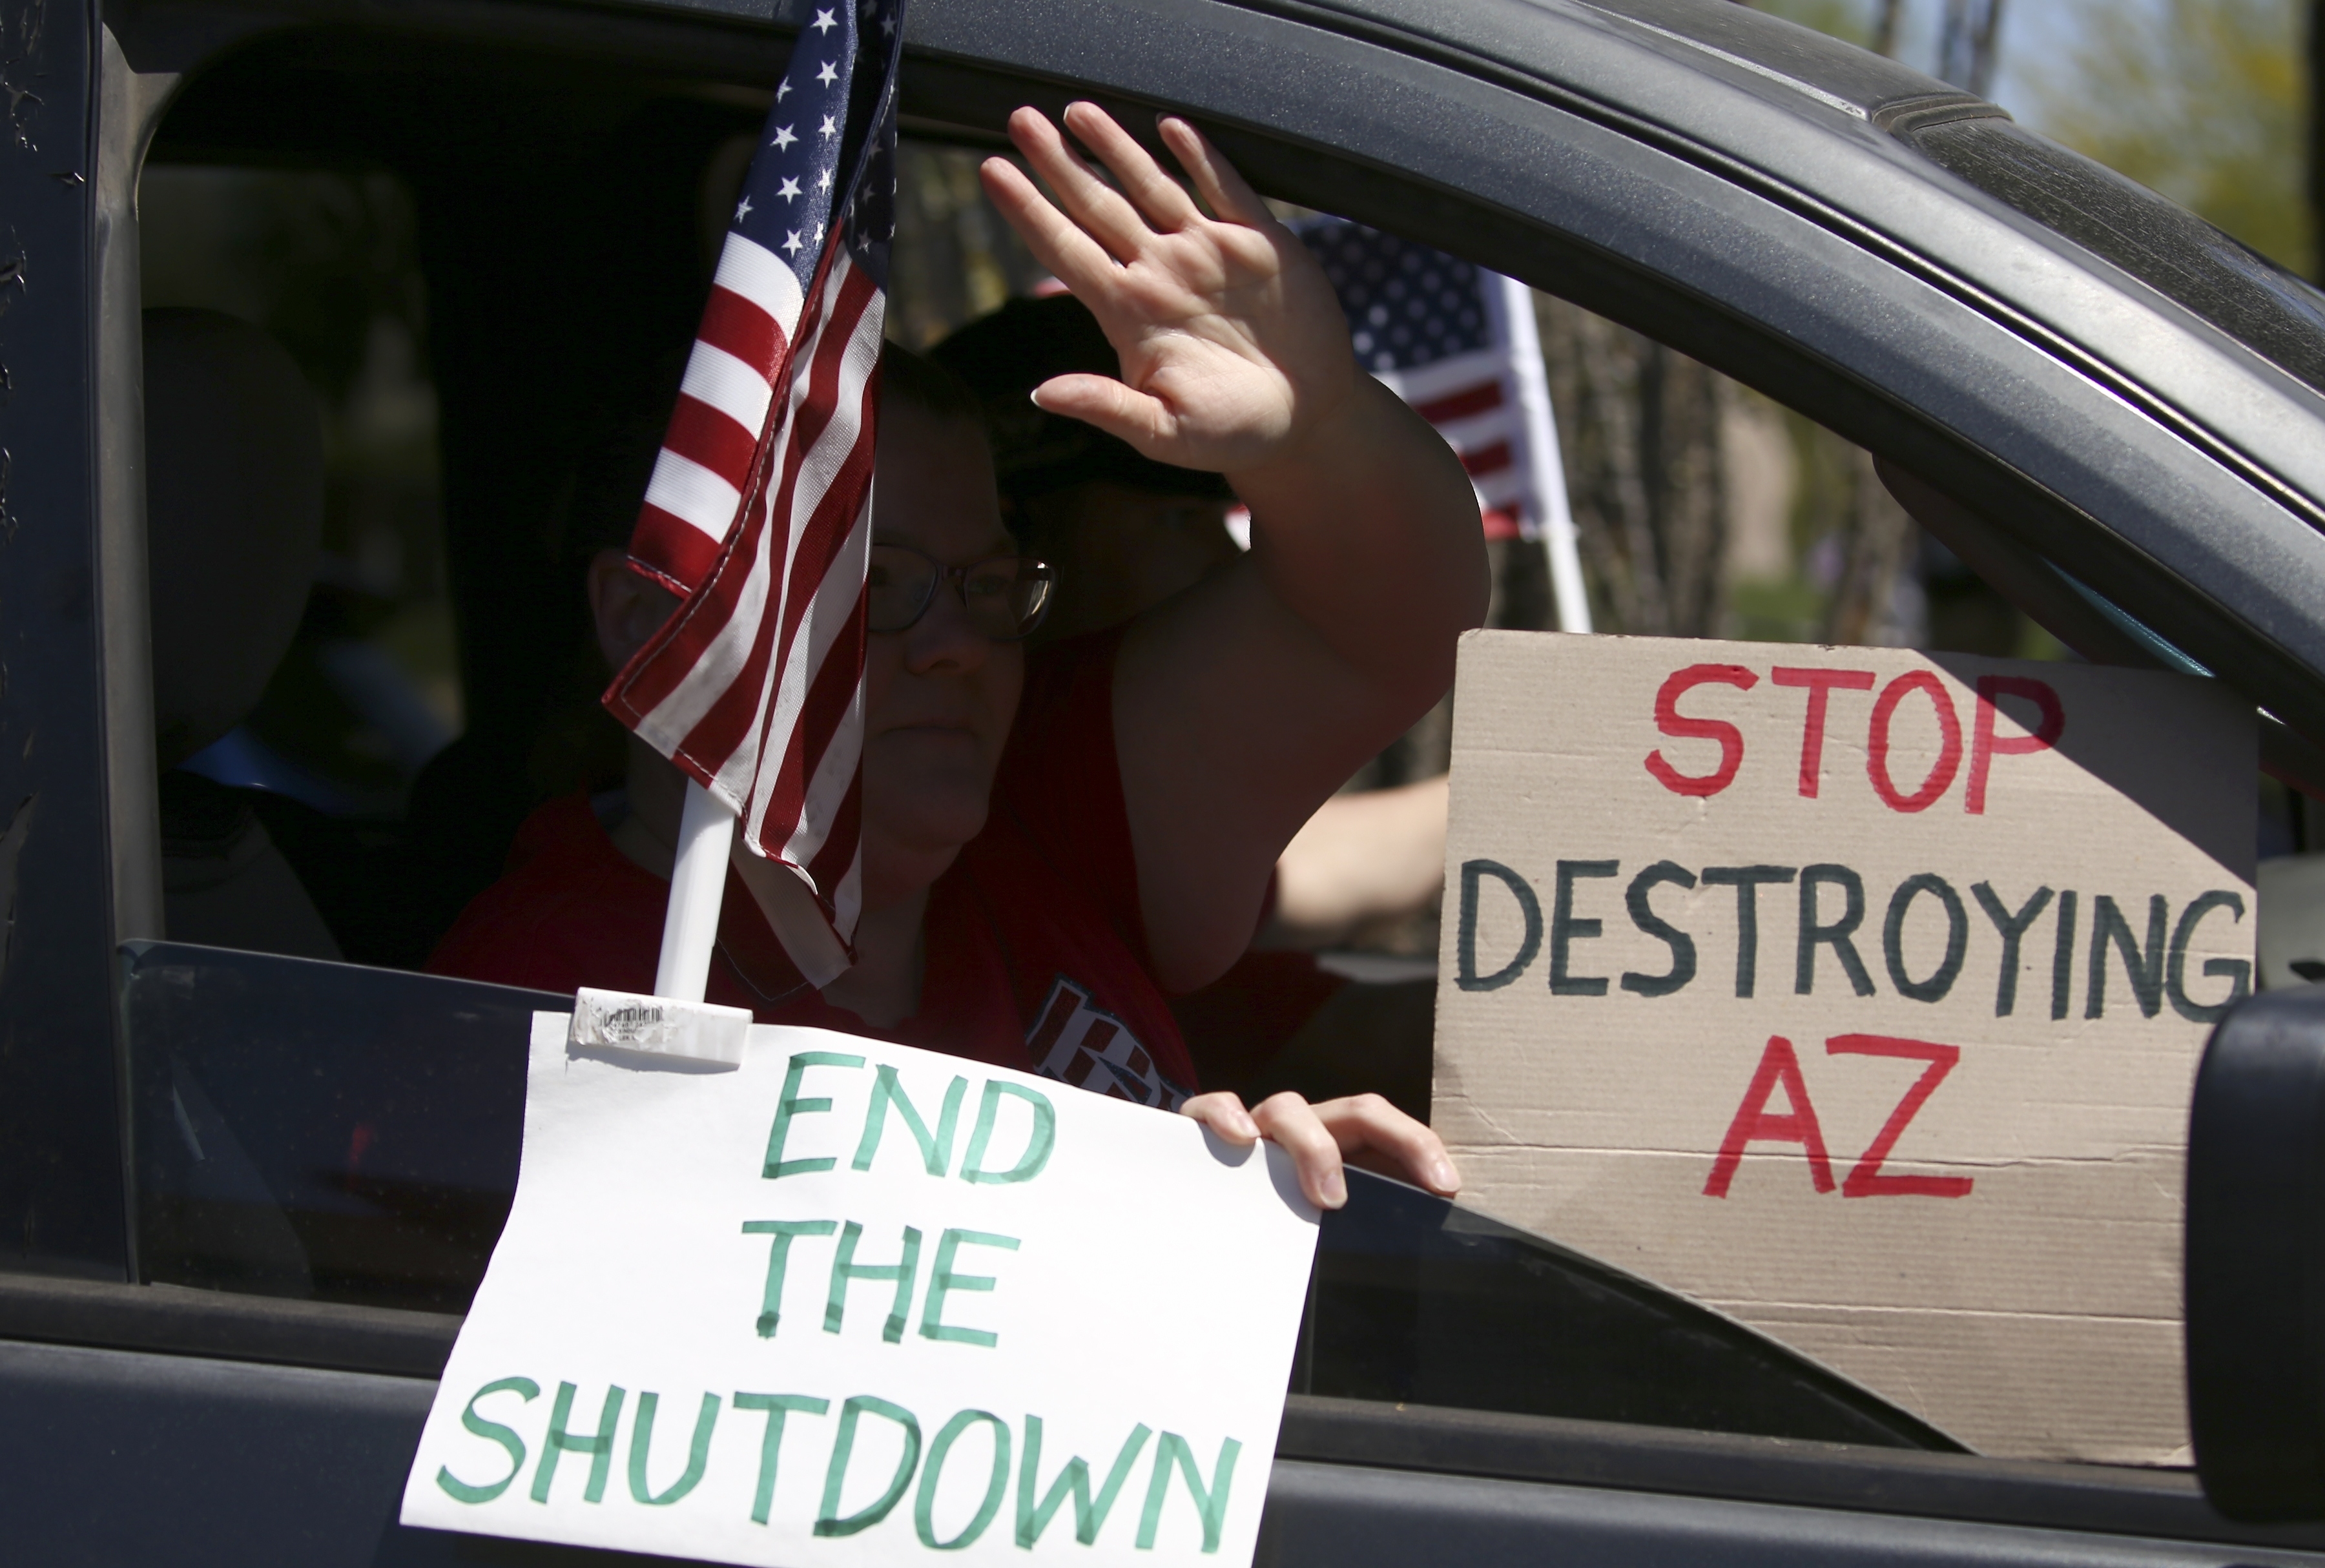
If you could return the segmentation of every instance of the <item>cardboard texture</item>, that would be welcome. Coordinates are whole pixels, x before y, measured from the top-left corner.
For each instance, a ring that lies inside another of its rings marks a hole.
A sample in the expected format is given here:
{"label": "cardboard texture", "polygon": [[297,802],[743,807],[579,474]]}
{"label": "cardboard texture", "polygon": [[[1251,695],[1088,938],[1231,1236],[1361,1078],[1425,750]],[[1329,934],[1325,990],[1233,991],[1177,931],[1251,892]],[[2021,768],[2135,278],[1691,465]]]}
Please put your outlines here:
{"label": "cardboard texture", "polygon": [[2212,1021],[2252,983],[2256,742],[2253,710],[2215,682],[2175,675],[1874,649],[1483,632],[1462,643],[1457,693],[1433,1119],[1464,1172],[1466,1202],[1709,1303],[1848,1374],[1984,1452],[2135,1462],[2187,1461],[2179,1318],[2182,1148],[2193,1068]]}
{"label": "cardboard texture", "polygon": [[725,1562],[815,1568],[923,1561],[1246,1564],[1252,1559],[1318,1227],[1280,1148],[1232,1149],[1190,1119],[977,1062],[827,1032],[755,1025],[735,1068],[570,1043],[566,1016],[535,1015],[521,1174],[510,1217],[443,1374],[408,1479],[400,1517],[410,1525]]}

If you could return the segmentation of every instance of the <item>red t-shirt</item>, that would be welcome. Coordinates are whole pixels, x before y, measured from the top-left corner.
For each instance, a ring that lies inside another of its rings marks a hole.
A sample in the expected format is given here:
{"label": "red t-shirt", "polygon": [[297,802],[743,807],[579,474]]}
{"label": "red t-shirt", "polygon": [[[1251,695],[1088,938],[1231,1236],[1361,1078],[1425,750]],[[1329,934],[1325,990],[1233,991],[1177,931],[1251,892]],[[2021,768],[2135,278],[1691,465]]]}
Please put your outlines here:
{"label": "red t-shirt", "polygon": [[1325,1004],[1349,984],[1345,978],[1321,969],[1311,952],[1264,949],[1246,952],[1217,982],[1172,999],[1172,1011],[1208,1086],[1235,1089],[1249,1099],[1256,1078]]}
{"label": "red t-shirt", "polygon": [[[748,1008],[764,1023],[817,1026],[886,1039],[1050,1076],[1120,1098],[1174,1109],[1197,1083],[1178,1025],[1150,970],[1113,730],[1111,691],[1116,636],[1103,634],[1059,645],[1029,658],[1024,697],[996,775],[987,826],[931,887],[924,923],[925,959],[920,1012],[888,1029],[874,1029],[799,979],[741,882],[729,874],[708,1000]],[[580,795],[542,806],[520,829],[505,877],[473,901],[429,960],[431,971],[563,993],[586,986],[646,994],[653,988],[669,884],[627,859]],[[739,952],[754,977],[785,976],[790,983],[759,990],[728,956]]]}

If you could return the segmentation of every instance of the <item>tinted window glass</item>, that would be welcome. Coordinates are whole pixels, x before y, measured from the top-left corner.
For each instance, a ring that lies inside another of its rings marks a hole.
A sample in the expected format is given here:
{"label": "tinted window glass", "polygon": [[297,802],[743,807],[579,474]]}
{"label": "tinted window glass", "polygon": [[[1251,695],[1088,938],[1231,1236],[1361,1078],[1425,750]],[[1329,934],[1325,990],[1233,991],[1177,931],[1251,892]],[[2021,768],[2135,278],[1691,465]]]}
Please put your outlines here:
{"label": "tinted window glass", "polygon": [[2102,255],[2316,387],[2325,390],[2325,294],[2164,198],[2104,167],[2005,121],[1984,119],[1936,125],[1908,137],[1925,153],[1989,194]]}
{"label": "tinted window glass", "polygon": [[465,1311],[504,1223],[518,1171],[531,1013],[570,1007],[570,999],[459,980],[180,944],[139,942],[124,949],[124,1012],[129,1047],[140,1274],[144,1280],[295,1298],[451,1312]]}
{"label": "tinted window glass", "polygon": [[[141,1277],[147,1281],[313,1300],[459,1312],[468,1306],[505,1222],[517,1177],[531,1014],[570,1006],[566,998],[446,979],[175,944],[139,942],[124,949],[124,1012],[129,1037]],[[1316,1393],[1905,1447],[1953,1447],[1941,1433],[1755,1332],[1592,1259],[1394,1183],[1354,1172],[1349,1206],[1327,1217],[1294,1387]]]}
{"label": "tinted window glass", "polygon": [[1325,1215],[1294,1388],[1320,1395],[1897,1447],[1954,1450],[1954,1441],[1857,1386],[1729,1319],[1573,1250],[1387,1179],[1352,1170],[1348,1205]]}
{"label": "tinted window glass", "polygon": [[[473,890],[450,853],[457,829],[484,819],[458,792],[459,755],[446,756],[468,722],[453,621],[418,201],[410,181],[366,162],[293,169],[225,162],[154,162],[142,174],[139,196],[145,346],[148,495],[167,933],[177,940],[240,949],[415,967]],[[272,359],[299,394],[272,388],[252,367]]]}

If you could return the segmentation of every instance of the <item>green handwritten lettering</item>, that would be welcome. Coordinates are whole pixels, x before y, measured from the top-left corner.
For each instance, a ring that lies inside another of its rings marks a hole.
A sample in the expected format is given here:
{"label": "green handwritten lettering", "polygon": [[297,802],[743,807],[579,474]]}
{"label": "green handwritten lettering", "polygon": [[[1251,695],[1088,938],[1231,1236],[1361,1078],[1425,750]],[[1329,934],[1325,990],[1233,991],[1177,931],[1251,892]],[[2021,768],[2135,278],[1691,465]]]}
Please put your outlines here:
{"label": "green handwritten lettering", "polygon": [[1074,1504],[1076,1540],[1086,1546],[1094,1543],[1152,1430],[1137,1424],[1122,1446],[1093,1504],[1089,1490],[1089,1472],[1087,1461],[1077,1455],[1068,1461],[1044,1497],[1036,1503],[1043,1424],[1041,1417],[1028,1414],[1019,1475],[1015,1544],[1024,1548],[1032,1549],[1070,1492]]}
{"label": "green handwritten lettering", "polygon": [[941,1234],[924,1304],[920,1332],[924,1339],[992,1347],[998,1341],[996,1332],[946,1324],[940,1322],[945,1296],[954,1291],[986,1293],[996,1289],[995,1277],[959,1274],[952,1271],[957,1250],[960,1245],[984,1246],[1014,1252],[1021,1245],[1017,1238],[970,1230],[947,1229]]}
{"label": "green handwritten lettering", "polygon": [[[922,1545],[937,1551],[961,1550],[977,1539],[996,1517],[1006,1494],[1011,1445],[1011,1430],[996,1416],[982,1410],[960,1410],[941,1428],[930,1445],[916,1496],[914,1514],[915,1530]],[[937,1539],[932,1515],[943,1464],[954,1442],[972,1424],[980,1421],[991,1426],[994,1452],[987,1494],[968,1524],[949,1541]]]}
{"label": "green handwritten lettering", "polygon": [[795,1116],[829,1112],[832,1102],[828,1097],[802,1098],[799,1093],[806,1070],[812,1067],[862,1068],[866,1060],[859,1055],[826,1052],[801,1052],[789,1057],[783,1086],[771,1127],[762,1174],[767,1179],[832,1170],[837,1159],[830,1157],[784,1160],[782,1155],[791,1126]]}
{"label": "green handwritten lettering", "polygon": [[1209,1484],[1205,1484],[1189,1443],[1177,1433],[1164,1432],[1157,1443],[1153,1472],[1135,1543],[1140,1550],[1153,1549],[1174,1461],[1196,1505],[1201,1523],[1204,1554],[1215,1553],[1218,1547],[1235,1464],[1242,1445],[1233,1438],[1225,1438]]}
{"label": "green handwritten lettering", "polygon": [[709,1445],[720,1406],[719,1396],[708,1391],[702,1396],[684,1470],[679,1479],[660,1494],[654,1494],[649,1485],[648,1464],[659,1400],[656,1392],[645,1391],[639,1396],[628,1459],[628,1485],[634,1501],[652,1507],[667,1507],[683,1498],[698,1485],[705,1471]]}
{"label": "green handwritten lettering", "polygon": [[[912,1413],[888,1401],[870,1396],[856,1396],[844,1402],[837,1437],[828,1467],[820,1515],[813,1527],[817,1536],[848,1536],[881,1522],[891,1512],[909,1487],[921,1453],[922,1441],[920,1426]],[[846,1474],[850,1462],[861,1415],[874,1414],[898,1424],[903,1432],[903,1449],[892,1480],[881,1496],[865,1508],[843,1517],[838,1512]]]}
{"label": "green handwritten lettering", "polygon": [[766,1417],[751,1518],[763,1526],[769,1519],[786,1418],[791,1412],[820,1416],[829,1410],[829,1400],[799,1395],[736,1392],[732,1400],[733,1408],[764,1413]]}
{"label": "green handwritten lettering", "polygon": [[918,1145],[928,1174],[941,1178],[949,1169],[959,1112],[968,1081],[956,1075],[948,1089],[940,1111],[937,1131],[932,1135],[900,1084],[895,1067],[879,1064],[869,1101],[863,1133],[851,1164],[853,1171],[869,1171],[885,1129],[887,1110],[892,1105]]}
{"label": "green handwritten lettering", "polygon": [[[961,1179],[973,1184],[1005,1184],[1031,1181],[1043,1170],[1054,1146],[1055,1114],[1051,1102],[1039,1091],[996,1079],[987,1083],[982,1096],[978,1114],[960,1173]],[[986,1170],[983,1163],[994,1128],[1000,1101],[1005,1095],[1025,1100],[1033,1111],[1033,1127],[1026,1149],[1014,1167],[1002,1173]]]}
{"label": "green handwritten lettering", "polygon": [[601,1502],[610,1468],[625,1389],[611,1385],[602,1405],[598,1430],[586,1437],[568,1431],[576,1386],[560,1381],[530,1494],[535,1503],[546,1503],[560,1454],[569,1451],[591,1455],[591,1466],[583,1500],[593,1505]]}
{"label": "green handwritten lettering", "polygon": [[772,1236],[769,1262],[763,1294],[763,1306],[755,1323],[758,1338],[773,1338],[779,1324],[789,1246],[793,1238],[802,1236],[815,1238],[831,1235],[838,1227],[834,1220],[786,1221],[783,1220],[746,1220],[741,1227],[742,1234]]}
{"label": "green handwritten lettering", "polygon": [[477,1405],[486,1396],[504,1392],[515,1392],[523,1401],[529,1402],[540,1394],[539,1385],[527,1378],[505,1378],[486,1385],[473,1396],[462,1412],[461,1424],[470,1433],[498,1444],[508,1454],[512,1466],[509,1474],[497,1482],[478,1486],[461,1481],[445,1467],[440,1467],[436,1479],[439,1487],[456,1500],[471,1506],[490,1501],[500,1496],[522,1471],[526,1453],[525,1443],[515,1431],[505,1425],[482,1418],[477,1412]]}
{"label": "green handwritten lettering", "polygon": [[884,1266],[857,1265],[854,1256],[864,1228],[852,1220],[844,1226],[831,1270],[824,1328],[829,1334],[841,1331],[848,1290],[854,1280],[893,1281],[895,1287],[891,1313],[883,1327],[883,1339],[889,1343],[900,1342],[907,1319],[916,1278],[922,1233],[910,1226],[903,1229],[902,1254],[898,1264]]}

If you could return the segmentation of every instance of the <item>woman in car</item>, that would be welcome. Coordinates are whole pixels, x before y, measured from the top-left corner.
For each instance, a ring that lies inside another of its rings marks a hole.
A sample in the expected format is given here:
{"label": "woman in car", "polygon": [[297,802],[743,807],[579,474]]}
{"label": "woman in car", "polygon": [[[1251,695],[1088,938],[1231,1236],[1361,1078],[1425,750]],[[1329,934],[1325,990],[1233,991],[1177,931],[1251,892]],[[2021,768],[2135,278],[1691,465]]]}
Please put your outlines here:
{"label": "woman in car", "polygon": [[[1037,404],[1119,437],[1153,460],[1225,475],[1254,515],[1250,554],[1121,628],[1025,656],[1031,596],[1009,589],[1029,576],[1000,518],[990,459],[971,398],[939,371],[892,350],[883,370],[862,769],[863,905],[854,967],[818,993],[800,980],[746,898],[729,895],[709,996],[775,1022],[838,1027],[1011,1065],[1196,1116],[1230,1141],[1274,1137],[1297,1157],[1310,1197],[1326,1207],[1343,1202],[1342,1155],[1385,1162],[1441,1192],[1459,1180],[1433,1134],[1374,1095],[1316,1104],[1282,1094],[1248,1111],[1231,1094],[1201,1095],[1164,997],[1213,980],[1246,950],[1277,856],[1321,800],[1448,688],[1458,635],[1482,620],[1488,580],[1472,490],[1458,460],[1425,422],[1356,366],[1338,301],[1309,253],[1189,124],[1165,117],[1160,135],[1193,183],[1192,196],[1098,108],[1075,104],[1065,126],[1115,177],[1103,182],[1043,115],[1021,108],[1011,135],[1051,195],[998,158],[984,166],[987,191],[1035,254],[1095,314],[1121,360],[1121,378],[1071,374],[1039,387]],[[543,808],[521,834],[509,876],[475,902],[431,960],[437,970],[548,988],[650,989],[682,788],[674,768],[634,747],[627,813],[608,831],[578,798]],[[609,551],[592,566],[588,589],[601,648],[618,669],[676,606]]]}
{"label": "woman in car", "polygon": [[[1279,858],[1266,916],[1252,949],[1215,982],[1172,999],[1172,1008],[1206,1083],[1256,1096],[1286,1087],[1325,1099],[1357,1089],[1377,1092],[1425,1120],[1431,1103],[1434,981],[1357,985],[1320,965],[1311,950],[1337,945],[1363,924],[1434,907],[1441,894],[1448,789],[1442,775],[1417,784],[1327,799]],[[1116,626],[1235,563],[1242,553],[1227,523],[1234,495],[1220,476],[1155,462],[1088,423],[1044,412],[1030,396],[1044,382],[1079,372],[1111,376],[1119,359],[1094,315],[1070,293],[1015,299],[950,334],[930,355],[977,395],[985,414],[1006,523],[1020,549],[1057,569],[1057,589],[1031,648]]]}

